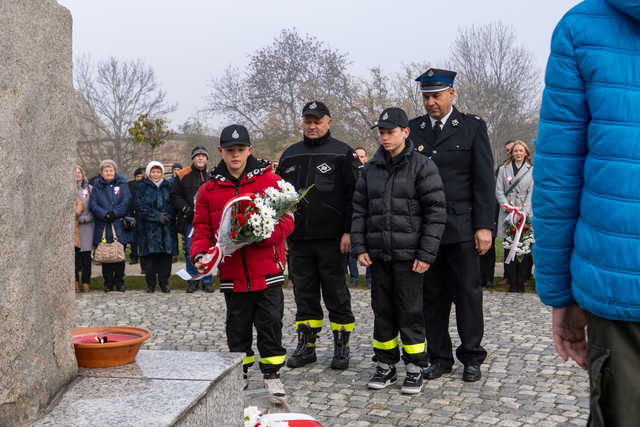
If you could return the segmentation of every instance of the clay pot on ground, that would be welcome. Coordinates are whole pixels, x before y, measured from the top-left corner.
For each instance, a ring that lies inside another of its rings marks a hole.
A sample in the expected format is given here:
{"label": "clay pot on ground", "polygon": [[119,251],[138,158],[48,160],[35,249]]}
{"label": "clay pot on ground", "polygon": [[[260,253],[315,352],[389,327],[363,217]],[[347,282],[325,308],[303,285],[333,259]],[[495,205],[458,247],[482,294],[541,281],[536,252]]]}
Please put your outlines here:
{"label": "clay pot on ground", "polygon": [[133,362],[143,342],[150,338],[150,333],[146,329],[121,326],[104,326],[106,327],[86,328],[82,328],[74,329],[72,333],[76,357],[79,366],[89,368],[99,368],[119,366]]}

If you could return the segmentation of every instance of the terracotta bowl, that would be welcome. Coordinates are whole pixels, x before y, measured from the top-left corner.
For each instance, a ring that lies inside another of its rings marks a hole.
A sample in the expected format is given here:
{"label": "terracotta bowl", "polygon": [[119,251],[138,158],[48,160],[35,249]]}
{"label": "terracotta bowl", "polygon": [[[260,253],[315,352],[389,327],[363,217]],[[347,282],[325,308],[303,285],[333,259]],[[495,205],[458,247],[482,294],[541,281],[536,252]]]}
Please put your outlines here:
{"label": "terracotta bowl", "polygon": [[[77,360],[79,366],[89,368],[96,368],[111,367],[123,365],[133,362],[143,342],[150,338],[150,334],[147,330],[139,328],[120,326],[107,326],[109,327],[86,328],[79,328],[72,331],[74,347]],[[96,338],[107,337],[107,343],[99,343]]]}

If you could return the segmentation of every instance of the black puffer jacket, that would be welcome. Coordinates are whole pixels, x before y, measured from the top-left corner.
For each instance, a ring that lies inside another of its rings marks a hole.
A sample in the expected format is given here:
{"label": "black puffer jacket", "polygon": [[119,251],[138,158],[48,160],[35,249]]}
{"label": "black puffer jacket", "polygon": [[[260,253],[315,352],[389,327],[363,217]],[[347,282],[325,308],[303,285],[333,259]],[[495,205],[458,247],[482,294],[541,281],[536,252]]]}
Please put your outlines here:
{"label": "black puffer jacket", "polygon": [[351,230],[352,252],[357,255],[367,252],[371,258],[386,261],[405,261],[417,259],[432,264],[435,260],[446,222],[446,205],[442,182],[437,167],[434,162],[415,152],[412,142],[407,139],[407,148],[393,159],[382,146],[365,166],[357,183],[353,198],[353,219]]}

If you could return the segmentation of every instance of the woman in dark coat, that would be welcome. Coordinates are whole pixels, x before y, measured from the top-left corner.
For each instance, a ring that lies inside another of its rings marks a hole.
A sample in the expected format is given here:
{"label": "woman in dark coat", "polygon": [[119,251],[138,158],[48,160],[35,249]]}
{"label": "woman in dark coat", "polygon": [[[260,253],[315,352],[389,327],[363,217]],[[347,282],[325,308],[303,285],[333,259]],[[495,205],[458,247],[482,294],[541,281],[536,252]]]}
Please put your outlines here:
{"label": "woman in dark coat", "polygon": [[[130,233],[124,230],[122,219],[128,212],[131,198],[128,185],[124,176],[116,174],[116,163],[112,160],[105,160],[100,163],[100,174],[95,181],[90,199],[90,209],[94,216],[95,226],[93,240],[93,244],[96,248],[102,239],[103,231],[107,243],[113,242],[112,225],[115,230],[117,240],[124,245],[131,243],[132,239]],[[124,272],[125,264],[123,260],[122,262],[102,264],[102,271],[104,279],[104,287],[106,293],[115,290],[124,292]]]}
{"label": "woman in dark coat", "polygon": [[146,168],[146,178],[136,185],[136,197],[135,202],[137,218],[137,238],[140,256],[144,259],[147,293],[155,292],[156,280],[162,292],[170,292],[168,280],[171,272],[172,256],[177,255],[177,243],[175,227],[175,212],[170,200],[171,186],[168,180],[163,178],[163,165],[156,161],[150,161]]}

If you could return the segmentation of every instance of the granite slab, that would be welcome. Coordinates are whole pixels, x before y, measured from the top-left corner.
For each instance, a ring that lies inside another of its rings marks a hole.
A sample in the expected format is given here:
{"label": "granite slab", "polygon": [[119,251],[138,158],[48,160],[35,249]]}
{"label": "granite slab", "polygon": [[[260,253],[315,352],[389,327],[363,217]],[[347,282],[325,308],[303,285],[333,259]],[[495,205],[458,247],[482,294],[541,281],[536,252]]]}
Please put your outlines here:
{"label": "granite slab", "polygon": [[134,363],[116,367],[99,369],[79,368],[78,376],[94,377],[133,378],[215,381],[242,360],[244,353],[195,352],[151,350],[140,350]]}
{"label": "granite slab", "polygon": [[228,425],[241,424],[244,403],[241,389],[242,383],[241,365],[243,354],[230,353],[164,351],[143,351],[138,354],[134,363],[118,367],[97,369],[80,368],[78,376],[45,416],[31,425],[35,427],[54,426],[74,426],[113,427],[122,426],[159,427],[178,425],[183,426],[195,425],[202,426]]}

